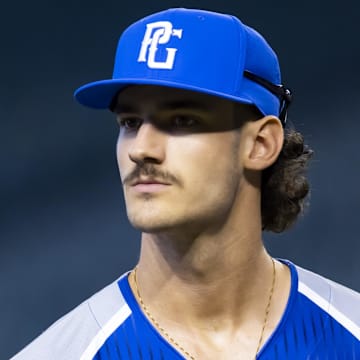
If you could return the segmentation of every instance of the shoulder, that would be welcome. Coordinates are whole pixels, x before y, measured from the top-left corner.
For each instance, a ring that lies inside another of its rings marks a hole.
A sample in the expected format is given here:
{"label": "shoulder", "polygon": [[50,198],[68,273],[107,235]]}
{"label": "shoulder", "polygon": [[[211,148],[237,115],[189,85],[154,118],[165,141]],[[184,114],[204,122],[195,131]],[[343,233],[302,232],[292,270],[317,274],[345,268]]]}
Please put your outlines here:
{"label": "shoulder", "polygon": [[332,317],[335,320],[355,336],[360,341],[360,293],[326,278],[320,275],[295,265],[298,275],[298,292],[303,295]]}
{"label": "shoulder", "polygon": [[118,279],[82,303],[70,312],[61,318],[19,353],[10,360],[61,360],[65,359],[70,360],[79,360],[82,354],[88,350],[89,346],[102,340],[106,336],[106,332],[112,331],[111,326],[112,322],[118,324],[129,316],[130,311],[118,287]]}

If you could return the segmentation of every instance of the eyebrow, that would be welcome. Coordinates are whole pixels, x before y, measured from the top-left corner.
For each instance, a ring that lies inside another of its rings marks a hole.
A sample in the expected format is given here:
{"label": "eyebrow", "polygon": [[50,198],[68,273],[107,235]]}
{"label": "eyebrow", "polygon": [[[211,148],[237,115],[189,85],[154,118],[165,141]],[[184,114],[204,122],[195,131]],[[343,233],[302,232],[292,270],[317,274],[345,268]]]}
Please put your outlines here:
{"label": "eyebrow", "polygon": [[[170,111],[174,110],[183,109],[199,111],[205,112],[206,111],[210,111],[210,106],[206,104],[190,100],[178,100],[176,101],[171,101],[160,104],[157,109],[159,111]],[[128,104],[117,103],[114,107],[113,112],[118,113],[131,113],[139,111],[139,106]]]}

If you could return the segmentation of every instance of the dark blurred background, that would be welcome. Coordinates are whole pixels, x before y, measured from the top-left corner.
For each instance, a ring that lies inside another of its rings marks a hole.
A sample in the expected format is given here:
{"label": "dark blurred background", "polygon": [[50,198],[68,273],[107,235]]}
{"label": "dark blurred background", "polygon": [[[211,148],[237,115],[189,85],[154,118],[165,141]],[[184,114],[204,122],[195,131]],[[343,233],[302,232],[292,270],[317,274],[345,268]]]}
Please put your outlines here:
{"label": "dark blurred background", "polygon": [[259,0],[247,1],[129,1],[35,0],[30,2],[3,2],[0,17],[1,62],[0,111],[0,250],[0,359],[7,359],[62,315],[133,266],[137,259],[140,235],[127,224],[115,158],[117,127],[111,113],[89,110],[76,104],[72,97],[73,89],[87,82],[111,77],[114,52],[119,34],[130,23],[152,12],[175,6],[194,7],[233,13],[265,35],[279,55],[284,81],[296,94],[289,118],[304,135],[316,154],[309,173],[312,184],[311,206],[306,215],[291,231],[281,235],[265,235],[269,249],[274,256],[286,258],[360,291],[359,264],[360,245],[358,228],[360,207],[359,166],[360,43],[359,39],[360,3],[356,1],[302,1],[294,2]]}

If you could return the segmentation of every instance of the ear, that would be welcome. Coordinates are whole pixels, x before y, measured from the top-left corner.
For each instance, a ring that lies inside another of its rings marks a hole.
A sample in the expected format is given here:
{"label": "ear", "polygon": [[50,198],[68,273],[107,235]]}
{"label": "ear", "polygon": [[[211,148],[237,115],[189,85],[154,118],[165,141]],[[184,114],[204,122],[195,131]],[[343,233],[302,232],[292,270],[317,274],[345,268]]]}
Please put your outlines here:
{"label": "ear", "polygon": [[263,170],[272,165],[278,157],[282,149],[284,138],[284,132],[283,127],[279,119],[274,116],[265,116],[267,117],[248,123],[246,138],[246,148],[244,154],[243,162],[244,168],[251,170]]}

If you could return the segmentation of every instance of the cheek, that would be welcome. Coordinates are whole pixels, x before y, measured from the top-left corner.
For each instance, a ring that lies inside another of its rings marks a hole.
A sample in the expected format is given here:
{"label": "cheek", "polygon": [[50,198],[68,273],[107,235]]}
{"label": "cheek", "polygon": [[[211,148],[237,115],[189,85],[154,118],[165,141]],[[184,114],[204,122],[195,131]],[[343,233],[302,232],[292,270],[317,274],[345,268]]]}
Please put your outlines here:
{"label": "cheek", "polygon": [[169,159],[169,163],[173,163],[180,172],[184,174],[184,181],[187,177],[191,182],[188,186],[192,186],[194,190],[204,192],[211,190],[212,194],[231,190],[226,188],[231,185],[233,187],[241,174],[241,165],[238,160],[238,148],[237,139],[229,133],[216,133],[212,134],[206,134],[197,138],[191,139],[194,141],[186,141],[182,144],[177,143],[173,149],[174,156],[177,160],[173,162]]}
{"label": "cheek", "polygon": [[124,141],[120,139],[120,136],[117,141],[116,148],[116,155],[118,167],[120,174],[120,175],[122,179],[127,170],[126,169],[129,165],[129,160],[128,153],[126,149],[126,145]]}

